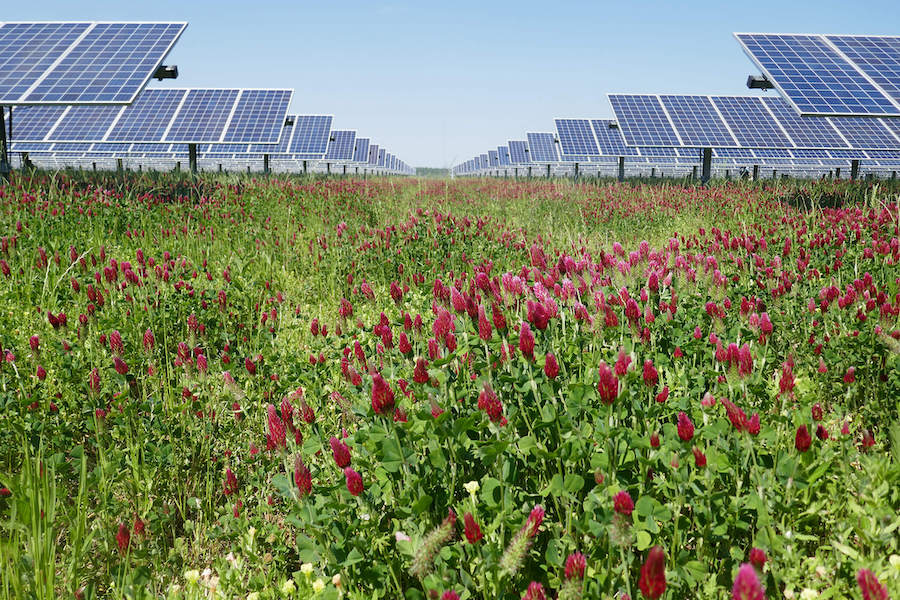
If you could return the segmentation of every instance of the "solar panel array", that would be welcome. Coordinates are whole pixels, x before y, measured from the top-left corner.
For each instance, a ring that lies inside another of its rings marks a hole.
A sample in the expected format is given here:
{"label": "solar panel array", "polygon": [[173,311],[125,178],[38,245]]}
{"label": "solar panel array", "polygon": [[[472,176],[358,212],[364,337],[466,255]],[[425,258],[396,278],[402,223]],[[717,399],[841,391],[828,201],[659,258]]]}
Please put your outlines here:
{"label": "solar panel array", "polygon": [[142,90],[186,27],[186,23],[161,22],[151,23],[117,22],[0,22],[0,105],[33,104],[128,104]]}
{"label": "solar panel array", "polygon": [[801,115],[832,116],[900,116],[900,36],[862,36],[759,33],[736,33],[735,36],[744,50],[767,78]]}
{"label": "solar panel array", "polygon": [[15,119],[14,140],[34,142],[75,141],[89,142],[194,143],[236,142],[277,144],[293,90],[229,89],[150,89],[143,92],[133,104],[124,106],[107,105],[43,106],[27,106],[16,109],[13,113]]}
{"label": "solar panel array", "polygon": [[[542,135],[542,142],[548,149],[553,143],[560,148],[559,162],[552,163],[552,172],[559,174],[572,173],[575,162],[588,169],[611,170],[617,166],[619,157],[627,157],[627,168],[633,172],[645,172],[654,167],[658,169],[691,169],[701,162],[702,146],[629,146],[615,120],[607,119],[556,119],[558,130],[557,139],[551,142]],[[849,160],[865,160],[871,169],[900,170],[900,147],[892,150],[819,149],[797,148],[736,148],[713,148],[713,166],[720,171],[755,165],[798,173],[809,172],[816,175],[816,170],[848,167]],[[487,174],[510,173],[510,167],[516,168],[531,165],[527,157],[531,153],[526,141],[509,141],[510,164],[498,166],[483,162],[480,155],[453,168],[453,172],[459,174]],[[742,105],[743,97],[724,97],[730,103],[719,102],[723,97],[716,97],[715,105],[727,120],[726,111]],[[801,121],[823,122],[840,139],[833,127],[823,120],[798,117]],[[773,136],[773,130],[767,128],[759,133],[763,138]],[[576,147],[571,144],[574,135],[581,136]],[[571,152],[590,150],[591,154],[567,154]],[[584,123],[590,124],[590,135],[585,128]],[[765,98],[766,102],[780,100],[776,98]],[[550,162],[539,165],[545,168]],[[790,110],[782,101],[782,106]]]}
{"label": "solar panel array", "polygon": [[637,146],[751,148],[759,147],[825,149],[888,150],[900,148],[900,137],[892,129],[887,119],[873,118],[826,117],[813,119],[797,116],[785,100],[778,98],[711,96],[674,96],[609,94],[609,100],[628,146]]}

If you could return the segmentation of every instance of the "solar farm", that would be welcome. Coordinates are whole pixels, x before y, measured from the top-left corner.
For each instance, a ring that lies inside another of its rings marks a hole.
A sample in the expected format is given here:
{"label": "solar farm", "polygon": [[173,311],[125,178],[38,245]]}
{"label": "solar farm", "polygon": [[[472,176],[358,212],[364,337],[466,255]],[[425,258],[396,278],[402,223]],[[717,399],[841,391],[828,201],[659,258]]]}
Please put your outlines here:
{"label": "solar farm", "polygon": [[[736,32],[728,41],[747,57],[746,93],[619,93],[615,85],[580,117],[552,116],[485,133],[483,150],[445,170],[411,166],[390,149],[404,147],[401,132],[341,118],[358,101],[386,110],[371,88],[340,98],[324,82],[275,69],[279,81],[229,80],[227,86],[175,85],[193,66],[171,55],[192,31],[183,21],[0,21],[0,340],[0,598],[32,599],[603,600],[900,599],[900,68],[900,36]],[[328,106],[310,100],[326,91]]]}

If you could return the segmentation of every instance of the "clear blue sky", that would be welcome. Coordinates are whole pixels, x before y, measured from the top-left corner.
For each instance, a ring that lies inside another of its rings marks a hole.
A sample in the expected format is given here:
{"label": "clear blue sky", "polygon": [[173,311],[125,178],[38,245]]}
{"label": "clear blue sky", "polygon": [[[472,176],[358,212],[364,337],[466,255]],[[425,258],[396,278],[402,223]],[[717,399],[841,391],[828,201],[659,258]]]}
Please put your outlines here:
{"label": "clear blue sky", "polygon": [[413,166],[449,166],[512,139],[521,139],[526,131],[553,131],[553,117],[611,117],[607,92],[677,93],[749,93],[743,82],[754,69],[731,34],[735,31],[900,34],[900,13],[896,0],[860,2],[768,0],[674,3],[659,1],[633,2],[511,2],[495,0],[435,2],[377,1],[302,2],[167,0],[142,2],[126,0],[39,0],[35,2],[4,2],[3,20],[186,20],[189,25],[166,62],[180,66],[179,80],[152,85],[294,88],[293,112],[335,114],[334,128],[358,129]]}

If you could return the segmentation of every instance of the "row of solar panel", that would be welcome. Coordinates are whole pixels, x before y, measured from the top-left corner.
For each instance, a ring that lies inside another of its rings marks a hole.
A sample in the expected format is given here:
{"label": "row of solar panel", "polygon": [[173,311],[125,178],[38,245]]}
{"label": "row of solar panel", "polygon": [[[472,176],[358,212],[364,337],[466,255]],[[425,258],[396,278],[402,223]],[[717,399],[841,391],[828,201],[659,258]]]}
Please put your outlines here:
{"label": "row of solar panel", "polygon": [[[469,173],[535,164],[545,165],[572,165],[579,162],[583,166],[617,164],[619,156],[627,157],[627,164],[641,164],[660,165],[677,163],[691,165],[700,164],[702,148],[620,147],[627,152],[618,155],[592,156],[578,157],[560,154],[557,160],[525,161],[511,160],[512,141],[506,146],[500,146],[496,151],[491,150],[455,167],[454,172]],[[739,166],[762,165],[781,165],[843,167],[851,160],[865,160],[867,165],[900,168],[900,151],[867,151],[784,149],[712,149],[714,164]],[[605,120],[571,119],[558,121],[579,121],[604,126],[611,121]],[[544,141],[553,134],[531,134],[530,138]],[[516,146],[525,145],[524,156],[529,156],[531,151],[526,142],[519,142]],[[549,150],[545,150],[545,157],[549,156]]]}
{"label": "row of solar panel", "polygon": [[12,138],[19,141],[40,142],[110,142],[245,143],[274,144],[278,142],[293,90],[243,89],[196,89],[149,89],[140,94],[135,102],[126,106],[83,106],[25,106],[12,111]]}
{"label": "row of solar panel", "polygon": [[[609,100],[627,145],[632,146],[764,148],[847,149],[875,149],[888,150],[900,148],[900,120],[858,117],[832,117],[811,118],[799,116],[784,99],[775,97],[708,96],[698,95],[647,95],[609,94]],[[580,150],[586,148],[581,138],[567,131],[567,146]]]}

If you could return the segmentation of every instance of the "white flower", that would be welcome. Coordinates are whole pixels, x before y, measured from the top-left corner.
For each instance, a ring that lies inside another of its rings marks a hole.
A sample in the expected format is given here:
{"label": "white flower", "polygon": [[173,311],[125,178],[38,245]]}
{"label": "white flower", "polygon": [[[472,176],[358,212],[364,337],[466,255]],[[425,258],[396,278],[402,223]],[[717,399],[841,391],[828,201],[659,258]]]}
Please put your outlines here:
{"label": "white flower", "polygon": [[480,484],[476,481],[471,481],[463,485],[464,489],[474,498],[480,488]]}
{"label": "white flower", "polygon": [[296,587],[292,579],[288,579],[282,584],[281,589],[281,593],[284,595],[293,595],[296,589]]}
{"label": "white flower", "polygon": [[895,569],[900,570],[900,555],[895,554],[891,554],[889,558],[889,562]]}
{"label": "white flower", "polygon": [[258,600],[259,598],[259,593],[257,592],[251,592],[251,593],[247,595],[246,600]]}
{"label": "white flower", "polygon": [[401,541],[410,541],[410,537],[402,531],[398,531],[396,532],[395,533],[395,537],[396,541],[400,542]]}
{"label": "white flower", "polygon": [[324,581],[320,578],[314,581],[312,585],[313,590],[315,593],[319,593],[324,589],[325,585]]}
{"label": "white flower", "polygon": [[339,588],[341,585],[341,576],[338,572],[338,574],[335,574],[332,578],[332,583],[334,586]]}
{"label": "white flower", "polygon": [[196,569],[185,571],[184,578],[190,583],[195,583],[199,580],[200,576],[200,572]]}
{"label": "white flower", "polygon": [[307,562],[302,564],[300,570],[302,573],[308,577],[312,574],[313,570],[313,566],[312,564]]}
{"label": "white flower", "polygon": [[364,521],[369,521],[370,519],[370,515],[367,513],[363,513],[360,515],[360,519]]}
{"label": "white flower", "polygon": [[818,591],[810,588],[805,588],[801,591],[800,598],[802,600],[813,600],[819,596]]}

